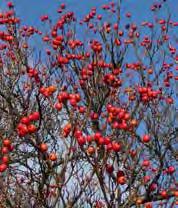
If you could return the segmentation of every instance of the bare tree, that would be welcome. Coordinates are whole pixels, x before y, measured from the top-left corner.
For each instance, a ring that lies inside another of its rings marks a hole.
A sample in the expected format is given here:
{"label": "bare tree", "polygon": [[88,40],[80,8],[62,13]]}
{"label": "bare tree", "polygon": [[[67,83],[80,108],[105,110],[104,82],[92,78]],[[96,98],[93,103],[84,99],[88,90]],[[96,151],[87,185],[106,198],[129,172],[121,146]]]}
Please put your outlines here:
{"label": "bare tree", "polygon": [[[0,144],[1,148],[0,181],[0,199],[1,207],[18,207],[51,208],[64,207],[68,208],[79,207],[105,207],[109,208],[120,207],[173,207],[176,203],[177,192],[176,190],[177,140],[176,106],[175,102],[178,77],[176,75],[178,57],[175,46],[176,40],[174,31],[177,25],[168,13],[167,19],[159,17],[159,11],[165,9],[164,2],[153,5],[151,9],[157,17],[152,22],[146,21],[138,24],[132,20],[130,13],[125,14],[130,22],[123,29],[122,25],[121,0],[116,5],[112,2],[101,7],[107,15],[99,15],[94,7],[79,23],[73,12],[67,10],[65,4],[60,4],[59,18],[53,23],[47,15],[41,16],[41,21],[49,27],[48,31],[40,31],[33,26],[22,26],[19,19],[15,13],[14,5],[9,1],[7,10],[0,13],[0,24],[2,28],[0,32]],[[34,48],[30,47],[31,39],[34,35],[38,35],[44,43],[44,50],[36,52]]]}

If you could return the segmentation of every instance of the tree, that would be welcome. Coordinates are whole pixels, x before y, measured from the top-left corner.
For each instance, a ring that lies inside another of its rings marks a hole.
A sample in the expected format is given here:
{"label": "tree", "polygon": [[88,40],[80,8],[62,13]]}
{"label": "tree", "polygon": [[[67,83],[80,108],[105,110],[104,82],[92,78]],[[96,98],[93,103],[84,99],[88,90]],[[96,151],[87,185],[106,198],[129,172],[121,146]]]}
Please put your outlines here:
{"label": "tree", "polygon": [[[13,2],[8,2],[8,9],[0,13],[0,116],[0,134],[1,160],[0,167],[1,207],[43,207],[47,208],[66,207],[105,207],[109,208],[122,207],[172,207],[177,204],[176,199],[178,195],[176,177],[176,161],[177,157],[176,148],[177,127],[176,118],[176,83],[178,78],[176,74],[178,58],[175,45],[177,40],[174,32],[178,23],[172,20],[170,14],[165,18],[161,18],[159,11],[165,9],[164,2],[152,5],[151,10],[156,17],[152,21],[146,21],[138,24],[132,20],[131,13],[125,13],[129,23],[122,27],[121,0],[116,3],[112,2],[102,6],[102,16],[94,8],[79,22],[73,12],[67,10],[66,5],[62,3],[58,9],[59,17],[56,22],[52,22],[46,14],[40,20],[50,28],[46,33],[32,26],[21,26],[20,19],[16,16]],[[44,43],[44,50],[36,52],[30,46],[31,40],[34,35],[38,35]]]}

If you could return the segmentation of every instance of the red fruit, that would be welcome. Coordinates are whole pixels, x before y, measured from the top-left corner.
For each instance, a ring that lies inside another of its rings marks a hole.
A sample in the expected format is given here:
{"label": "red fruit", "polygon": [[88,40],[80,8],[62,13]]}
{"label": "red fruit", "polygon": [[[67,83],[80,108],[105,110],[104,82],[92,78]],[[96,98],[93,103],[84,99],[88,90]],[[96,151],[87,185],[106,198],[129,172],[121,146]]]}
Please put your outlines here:
{"label": "red fruit", "polygon": [[152,183],[150,186],[150,191],[155,191],[157,187],[157,184],[156,183]]}
{"label": "red fruit", "polygon": [[82,132],[80,130],[76,130],[74,134],[75,137],[78,138],[81,136],[82,136]]}
{"label": "red fruit", "polygon": [[2,162],[6,164],[9,162],[9,157],[7,156],[3,156],[2,158]]}
{"label": "red fruit", "polygon": [[167,193],[164,189],[163,192],[162,190],[160,194],[163,198],[167,198]]}
{"label": "red fruit", "polygon": [[111,144],[109,143],[111,142],[109,137],[105,137],[104,142],[105,145]]}
{"label": "red fruit", "polygon": [[31,113],[28,117],[31,123],[32,120],[33,122],[33,117]]}
{"label": "red fruit", "polygon": [[114,121],[112,125],[113,128],[116,129],[119,127],[119,123],[116,121]]}
{"label": "red fruit", "polygon": [[144,160],[142,164],[142,166],[146,167],[150,166],[150,161],[148,160]]}
{"label": "red fruit", "polygon": [[75,98],[78,103],[81,99],[81,98],[80,94],[75,94]]}
{"label": "red fruit", "polygon": [[63,3],[60,5],[61,9],[65,9],[66,5]]}
{"label": "red fruit", "polygon": [[3,144],[5,147],[9,147],[11,145],[11,141],[8,139],[4,139],[3,142]]}
{"label": "red fruit", "polygon": [[123,185],[126,183],[126,179],[125,176],[121,176],[117,178],[117,182],[118,184]]}
{"label": "red fruit", "polygon": [[114,170],[113,165],[107,164],[106,165],[106,170],[110,175]]}
{"label": "red fruit", "polygon": [[92,136],[88,135],[86,137],[87,142],[92,142],[93,138]]}
{"label": "red fruit", "polygon": [[100,132],[96,132],[94,136],[94,138],[97,142],[102,136]]}
{"label": "red fruit", "polygon": [[113,30],[118,30],[118,24],[116,22],[113,27],[115,29]]}
{"label": "red fruit", "polygon": [[144,183],[148,183],[149,182],[151,177],[147,175],[145,177],[144,175],[143,181],[144,179]]}
{"label": "red fruit", "polygon": [[177,197],[178,197],[178,191],[176,189],[174,192],[174,196]]}
{"label": "red fruit", "polygon": [[80,106],[79,109],[80,114],[81,113],[85,113],[85,109],[86,110],[84,106]]}
{"label": "red fruit", "polygon": [[8,2],[7,5],[9,8],[15,7],[14,6],[12,2]]}
{"label": "red fruit", "polygon": [[51,161],[56,161],[57,160],[57,156],[56,153],[50,153],[49,158]]}
{"label": "red fruit", "polygon": [[129,151],[131,156],[131,157],[135,157],[137,153],[136,150],[131,150]]}
{"label": "red fruit", "polygon": [[112,146],[113,151],[117,152],[120,151],[121,147],[121,145],[119,143],[115,142],[114,143],[113,141]]}
{"label": "red fruit", "polygon": [[14,147],[15,146],[11,145],[8,147],[10,152],[13,151]]}
{"label": "red fruit", "polygon": [[152,208],[153,206],[151,202],[149,202],[145,204],[145,208]]}
{"label": "red fruit", "polygon": [[123,34],[123,31],[119,31],[118,34],[119,36],[123,36],[124,32]]}
{"label": "red fruit", "polygon": [[86,137],[80,136],[77,140],[79,144],[80,146],[81,144],[81,146],[85,144],[86,141],[85,138]]}
{"label": "red fruit", "polygon": [[41,87],[39,90],[40,93],[44,94],[46,90],[46,88],[45,87]]}
{"label": "red fruit", "polygon": [[37,131],[37,127],[33,124],[31,124],[27,126],[28,132],[31,133],[35,133]]}
{"label": "red fruit", "polygon": [[123,119],[125,115],[125,113],[126,112],[122,111],[118,113],[118,119]]}
{"label": "red fruit", "polygon": [[96,202],[94,207],[97,208],[103,208],[104,206],[103,202],[99,200],[97,201]]}
{"label": "red fruit", "polygon": [[22,130],[18,130],[18,133],[20,137],[22,137],[26,135],[28,133],[28,129],[27,131],[27,132],[26,132]]}
{"label": "red fruit", "polygon": [[129,113],[125,113],[124,118],[126,120],[128,120],[130,118],[130,114]]}
{"label": "red fruit", "polygon": [[0,164],[0,172],[4,172],[7,168],[7,165],[3,163],[4,164]]}
{"label": "red fruit", "polygon": [[59,55],[57,59],[60,65],[61,64],[67,64],[69,61],[69,59],[65,57],[63,57]]}
{"label": "red fruit", "polygon": [[28,125],[30,123],[30,119],[28,117],[24,117],[19,121],[22,123]]}
{"label": "red fruit", "polygon": [[64,135],[66,138],[69,134],[72,128],[72,125],[69,123],[68,123],[64,126],[63,131]]}
{"label": "red fruit", "polygon": [[26,125],[20,123],[19,125],[18,123],[17,129],[19,136],[26,136],[24,135],[28,134],[28,129]]}
{"label": "red fruit", "polygon": [[119,177],[124,176],[124,172],[121,170],[120,169],[117,173],[117,177]]}
{"label": "red fruit", "polygon": [[144,143],[148,143],[150,140],[150,136],[148,135],[144,135],[142,139],[142,140]]}
{"label": "red fruit", "polygon": [[76,99],[70,99],[70,103],[74,108],[77,104],[77,103]]}
{"label": "red fruit", "polygon": [[54,107],[59,111],[61,111],[63,106],[62,103],[56,103]]}
{"label": "red fruit", "polygon": [[61,91],[61,95],[63,99],[63,100],[67,100],[69,97],[69,96],[68,92],[63,91],[62,93]]}
{"label": "red fruit", "polygon": [[104,143],[104,138],[102,137],[100,137],[98,141],[99,146],[100,145],[103,145]]}
{"label": "red fruit", "polygon": [[33,112],[30,116],[30,120],[32,121],[36,121],[39,120],[40,116],[39,112]]}
{"label": "red fruit", "polygon": [[107,144],[106,149],[108,150],[106,151],[111,151],[113,148],[111,143]]}
{"label": "red fruit", "polygon": [[102,18],[102,15],[98,15],[97,18],[99,20],[103,19]]}
{"label": "red fruit", "polygon": [[17,128],[20,132],[21,130],[21,133],[27,134],[28,132],[27,126],[23,124],[19,123],[21,124],[18,124]]}
{"label": "red fruit", "polygon": [[127,12],[126,15],[126,17],[130,18],[131,17],[131,13],[129,12]]}
{"label": "red fruit", "polygon": [[127,130],[127,126],[128,127],[126,122],[124,121],[123,120],[120,126],[120,128],[125,130],[126,128]]}
{"label": "red fruit", "polygon": [[173,99],[169,97],[169,98],[166,99],[166,102],[169,104],[173,104]]}
{"label": "red fruit", "polygon": [[41,146],[39,147],[41,151],[41,152],[45,152],[49,149],[48,148],[47,144],[43,143],[39,145]]}
{"label": "red fruit", "polygon": [[97,113],[93,113],[93,111],[90,115],[91,119],[94,120],[98,119],[98,117],[99,117]]}
{"label": "red fruit", "polygon": [[169,166],[167,171],[169,174],[173,174],[175,171],[175,167],[174,166],[170,166],[170,168]]}
{"label": "red fruit", "polygon": [[2,147],[2,151],[1,149],[2,154],[7,154],[9,151],[7,147]]}
{"label": "red fruit", "polygon": [[93,146],[89,146],[87,149],[87,153],[90,155],[94,153],[95,153],[95,148]]}

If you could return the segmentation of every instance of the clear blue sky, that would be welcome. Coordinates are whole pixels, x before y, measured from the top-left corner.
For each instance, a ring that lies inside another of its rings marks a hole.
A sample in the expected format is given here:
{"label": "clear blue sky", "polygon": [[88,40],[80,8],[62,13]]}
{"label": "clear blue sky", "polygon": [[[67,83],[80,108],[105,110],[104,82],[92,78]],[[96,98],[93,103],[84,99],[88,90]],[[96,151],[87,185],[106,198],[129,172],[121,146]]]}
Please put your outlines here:
{"label": "clear blue sky", "polygon": [[[56,9],[60,4],[61,3],[65,3],[68,5],[68,9],[71,10],[75,11],[79,16],[82,15],[82,16],[88,12],[91,7],[94,6],[98,7],[103,4],[111,1],[107,0],[62,0],[64,1],[58,0],[13,0],[14,4],[15,3],[18,15],[28,24],[33,24],[38,25],[38,20],[40,15],[47,14],[54,16]],[[153,2],[159,2],[155,0],[123,0],[123,10],[126,11],[133,11],[133,15],[135,20],[142,20],[147,19],[150,15],[150,13],[148,9]],[[178,0],[167,0],[167,4],[169,5],[170,10],[174,17],[174,19],[178,18],[178,14],[176,10],[176,6],[178,9]],[[1,6],[8,0],[0,0],[0,6]]]}
{"label": "clear blue sky", "polygon": [[[32,25],[37,27],[42,30],[44,29],[40,21],[40,16],[47,14],[54,19],[57,17],[57,9],[61,3],[65,3],[67,6],[67,10],[74,11],[77,17],[81,18],[93,7],[97,7],[101,13],[103,11],[100,9],[101,5],[112,1],[108,0],[54,0],[12,0],[15,5],[17,14],[21,19],[23,24]],[[136,23],[140,23],[141,21],[150,20],[152,19],[152,14],[149,9],[152,4],[156,2],[160,2],[162,0],[123,0],[122,7],[122,18],[121,16],[122,23],[126,24],[128,21],[124,14],[128,11],[132,13],[132,18]],[[175,8],[178,8],[178,0],[167,0],[167,4],[172,16],[173,21],[178,21],[178,13]],[[0,8],[3,8],[8,1],[9,0],[0,0]],[[166,14],[164,8],[163,11],[160,15],[164,17]],[[37,40],[39,47],[42,43]],[[114,0],[115,3],[119,0]]]}

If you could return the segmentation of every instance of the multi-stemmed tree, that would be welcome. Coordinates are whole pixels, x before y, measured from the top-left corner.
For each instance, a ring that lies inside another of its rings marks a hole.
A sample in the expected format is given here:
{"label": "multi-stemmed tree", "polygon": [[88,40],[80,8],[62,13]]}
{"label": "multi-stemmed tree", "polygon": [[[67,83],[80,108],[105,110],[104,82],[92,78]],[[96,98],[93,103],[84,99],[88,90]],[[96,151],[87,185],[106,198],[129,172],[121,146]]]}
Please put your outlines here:
{"label": "multi-stemmed tree", "polygon": [[[177,134],[176,121],[176,83],[178,78],[176,74],[178,58],[176,51],[176,30],[178,23],[171,19],[171,13],[165,19],[160,16],[160,11],[165,9],[164,2],[154,4],[151,8],[154,18],[150,21],[146,21],[139,24],[133,21],[130,13],[126,13],[129,24],[123,25],[121,8],[123,4],[119,1],[103,5],[101,14],[94,7],[82,20],[78,20],[73,12],[67,10],[65,4],[61,4],[58,10],[58,19],[54,23],[47,15],[41,16],[41,21],[49,27],[48,32],[40,31],[34,27],[20,24],[20,19],[16,16],[13,3],[9,2],[7,10],[0,13],[0,191],[0,207],[18,207],[51,208],[100,207],[115,208],[143,207],[147,208],[156,207],[175,207],[178,195],[176,177],[176,138]],[[44,44],[44,50],[36,52],[30,45],[33,35],[39,35]]]}

